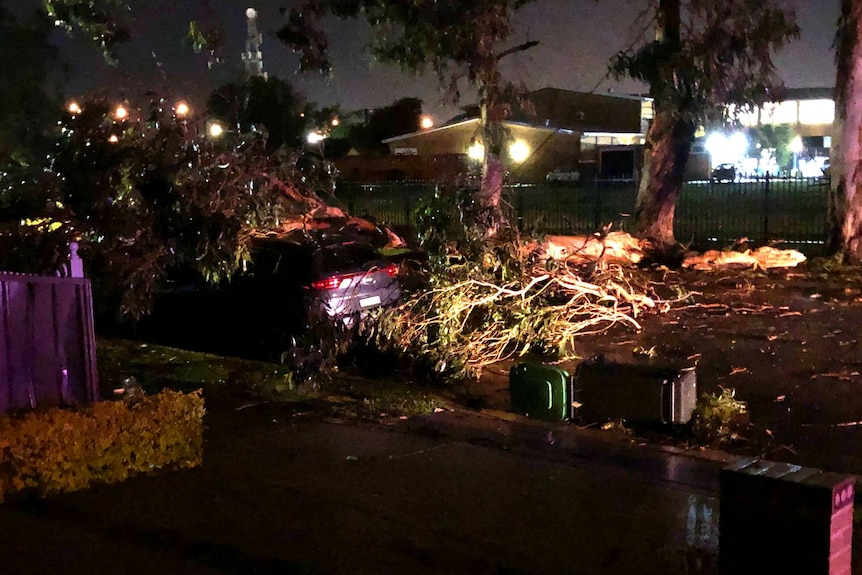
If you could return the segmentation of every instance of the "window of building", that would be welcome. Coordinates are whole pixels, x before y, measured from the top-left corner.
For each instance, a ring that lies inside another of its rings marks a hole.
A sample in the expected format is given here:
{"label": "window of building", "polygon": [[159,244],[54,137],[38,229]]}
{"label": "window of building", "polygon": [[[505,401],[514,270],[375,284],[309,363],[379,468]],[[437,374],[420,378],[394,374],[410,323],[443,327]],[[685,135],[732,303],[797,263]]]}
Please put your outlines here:
{"label": "window of building", "polygon": [[789,101],[775,103],[769,103],[764,106],[761,115],[761,124],[790,124],[794,125],[797,123],[799,114],[799,102],[795,100]]}
{"label": "window of building", "polygon": [[807,100],[799,102],[799,123],[809,125],[818,125],[833,124],[835,117],[835,106],[833,101],[829,99],[821,99],[819,100]]}

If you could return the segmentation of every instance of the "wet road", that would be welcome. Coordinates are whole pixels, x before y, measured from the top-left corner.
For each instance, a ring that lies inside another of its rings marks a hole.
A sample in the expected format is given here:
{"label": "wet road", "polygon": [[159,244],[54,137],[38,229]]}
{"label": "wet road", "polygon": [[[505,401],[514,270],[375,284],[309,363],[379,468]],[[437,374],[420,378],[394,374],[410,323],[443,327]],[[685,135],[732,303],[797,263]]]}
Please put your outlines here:
{"label": "wet road", "polygon": [[627,573],[714,573],[718,531],[717,477],[721,464],[626,441],[612,442],[567,429],[468,413],[444,413],[391,426],[348,423],[292,414],[277,406],[263,406],[211,417],[204,465],[198,469],[137,479],[45,501],[0,505],[3,573],[348,573],[353,574],[420,573]]}

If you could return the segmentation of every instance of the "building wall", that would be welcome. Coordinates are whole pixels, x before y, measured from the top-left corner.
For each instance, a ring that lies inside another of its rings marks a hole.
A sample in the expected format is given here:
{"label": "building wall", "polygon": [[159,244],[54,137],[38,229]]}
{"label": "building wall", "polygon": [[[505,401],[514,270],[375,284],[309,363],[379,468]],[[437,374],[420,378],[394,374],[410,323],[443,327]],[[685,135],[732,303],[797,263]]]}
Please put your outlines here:
{"label": "building wall", "polygon": [[619,132],[624,133],[639,133],[642,129],[642,104],[645,99],[635,97],[576,92],[551,88],[544,88],[531,93],[529,98],[533,105],[534,113],[531,122],[537,125],[583,131]]}
{"label": "building wall", "polygon": [[[580,153],[580,134],[565,130],[559,130],[508,123],[512,141],[521,140],[529,146],[531,153],[527,160],[520,164],[513,163],[505,153],[504,158],[508,168],[510,181],[530,182],[543,180],[547,173],[560,166],[572,166],[577,165]],[[472,143],[480,134],[479,120],[475,119],[439,129],[407,135],[388,142],[390,153],[394,155],[406,153],[424,156],[447,154],[466,154]]]}

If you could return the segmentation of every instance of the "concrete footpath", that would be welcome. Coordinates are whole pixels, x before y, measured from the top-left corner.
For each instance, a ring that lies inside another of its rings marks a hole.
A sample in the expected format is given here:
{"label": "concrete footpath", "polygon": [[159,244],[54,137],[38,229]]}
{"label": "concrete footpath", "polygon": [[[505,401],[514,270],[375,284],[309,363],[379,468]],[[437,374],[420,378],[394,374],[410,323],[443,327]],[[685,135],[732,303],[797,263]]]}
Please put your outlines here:
{"label": "concrete footpath", "polygon": [[266,405],[209,416],[205,462],[199,469],[160,474],[42,501],[16,502],[0,506],[0,571],[6,575],[41,573],[153,573],[511,574],[662,574],[716,573],[718,530],[718,471],[727,461],[714,461],[624,440],[608,440],[564,425],[552,426],[494,414],[451,412],[385,425],[359,424],[294,413],[284,406]]}

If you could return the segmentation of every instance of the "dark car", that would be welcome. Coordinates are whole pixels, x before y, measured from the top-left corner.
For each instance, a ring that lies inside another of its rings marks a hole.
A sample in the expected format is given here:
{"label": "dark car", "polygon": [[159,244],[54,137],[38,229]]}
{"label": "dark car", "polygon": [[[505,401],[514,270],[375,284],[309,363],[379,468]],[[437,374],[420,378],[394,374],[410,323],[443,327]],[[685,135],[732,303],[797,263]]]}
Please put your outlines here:
{"label": "dark car", "polygon": [[381,256],[378,250],[370,244],[353,242],[335,243],[318,247],[275,240],[263,240],[255,243],[252,253],[252,267],[245,277],[254,277],[256,286],[285,290],[285,296],[295,297],[297,285],[302,289],[303,310],[310,313],[320,313],[330,318],[348,323],[375,308],[400,302],[401,293],[397,279],[398,267]]}
{"label": "dark car", "polygon": [[185,348],[253,358],[274,360],[301,339],[308,339],[309,329],[315,322],[327,322],[336,327],[352,327],[357,319],[375,308],[398,303],[401,298],[397,266],[382,257],[377,249],[370,244],[349,242],[320,245],[310,242],[300,243],[274,239],[262,239],[253,241],[250,263],[246,269],[229,280],[212,286],[199,278],[175,283],[157,297],[153,315],[142,324],[142,334],[158,342]]}
{"label": "dark car", "polygon": [[733,182],[736,178],[736,168],[735,164],[725,163],[717,166],[713,169],[711,176],[711,181],[718,182]]}

